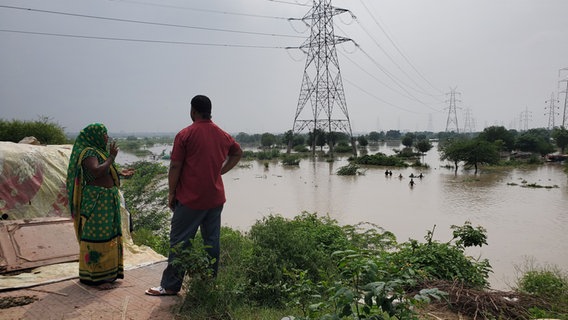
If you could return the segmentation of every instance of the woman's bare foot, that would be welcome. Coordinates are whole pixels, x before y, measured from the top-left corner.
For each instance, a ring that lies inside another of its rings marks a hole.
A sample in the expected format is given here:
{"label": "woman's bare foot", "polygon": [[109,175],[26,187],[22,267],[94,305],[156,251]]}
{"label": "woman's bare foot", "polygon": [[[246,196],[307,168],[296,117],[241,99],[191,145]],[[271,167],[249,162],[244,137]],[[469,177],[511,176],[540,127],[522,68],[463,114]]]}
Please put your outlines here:
{"label": "woman's bare foot", "polygon": [[108,282],[99,285],[94,288],[96,288],[100,290],[109,290],[117,288],[120,284],[121,283],[115,282]]}

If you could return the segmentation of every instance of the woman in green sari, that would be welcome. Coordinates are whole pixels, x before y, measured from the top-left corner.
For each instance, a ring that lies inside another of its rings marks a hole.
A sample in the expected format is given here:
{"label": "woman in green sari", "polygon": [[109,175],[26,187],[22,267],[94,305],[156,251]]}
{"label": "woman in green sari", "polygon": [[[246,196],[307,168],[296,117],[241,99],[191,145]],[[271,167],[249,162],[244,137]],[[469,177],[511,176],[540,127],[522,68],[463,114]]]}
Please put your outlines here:
{"label": "woman in green sari", "polygon": [[95,286],[101,289],[111,289],[115,280],[124,278],[120,205],[120,198],[118,188],[120,183],[117,170],[113,163],[119,149],[113,141],[107,151],[108,140],[107,129],[103,124],[93,123],[84,128],[77,137],[73,147],[68,168],[67,189],[71,214],[80,248],[79,259],[79,278],[82,283]]}

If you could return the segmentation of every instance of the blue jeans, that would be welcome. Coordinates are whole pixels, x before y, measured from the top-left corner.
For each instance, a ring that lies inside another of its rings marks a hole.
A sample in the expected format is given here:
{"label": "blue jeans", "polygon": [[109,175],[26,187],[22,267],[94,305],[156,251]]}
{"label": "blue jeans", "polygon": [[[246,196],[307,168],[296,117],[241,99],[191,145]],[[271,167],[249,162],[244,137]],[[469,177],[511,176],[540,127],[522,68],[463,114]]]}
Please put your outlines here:
{"label": "blue jeans", "polygon": [[204,210],[195,210],[178,203],[174,210],[173,216],[171,222],[170,240],[170,251],[168,259],[168,264],[163,273],[160,285],[167,290],[176,292],[180,291],[185,273],[185,270],[172,266],[172,261],[176,258],[171,249],[180,243],[183,243],[183,249],[189,248],[191,244],[190,240],[193,240],[199,227],[205,245],[209,247],[206,250],[215,261],[212,267],[214,276],[217,274],[220,251],[220,243],[221,213],[224,205],[215,208]]}

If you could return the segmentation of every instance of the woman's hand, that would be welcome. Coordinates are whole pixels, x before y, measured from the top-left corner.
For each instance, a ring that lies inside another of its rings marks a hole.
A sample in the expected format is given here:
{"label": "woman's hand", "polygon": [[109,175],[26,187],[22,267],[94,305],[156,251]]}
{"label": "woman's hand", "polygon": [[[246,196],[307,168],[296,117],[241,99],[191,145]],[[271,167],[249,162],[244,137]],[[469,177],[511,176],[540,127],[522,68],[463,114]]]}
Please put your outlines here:
{"label": "woman's hand", "polygon": [[110,156],[114,159],[113,160],[115,159],[118,153],[119,149],[119,148],[116,143],[117,142],[113,140],[110,144],[109,149]]}

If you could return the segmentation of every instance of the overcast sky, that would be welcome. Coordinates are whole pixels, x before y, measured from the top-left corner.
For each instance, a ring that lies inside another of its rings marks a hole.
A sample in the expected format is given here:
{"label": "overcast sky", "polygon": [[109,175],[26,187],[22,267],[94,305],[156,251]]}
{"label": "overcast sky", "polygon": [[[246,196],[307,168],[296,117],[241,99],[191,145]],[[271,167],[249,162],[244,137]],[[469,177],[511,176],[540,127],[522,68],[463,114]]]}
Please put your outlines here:
{"label": "overcast sky", "polygon": [[[92,122],[102,122],[113,132],[177,132],[189,123],[189,101],[196,94],[209,95],[213,102],[213,120],[231,133],[281,133],[291,129],[298,102],[306,56],[302,51],[285,47],[299,47],[310,34],[303,22],[287,20],[305,16],[313,2],[305,0],[203,0],[197,1],[183,0],[0,0],[0,119],[36,120],[47,116],[70,132],[77,131]],[[354,133],[395,129],[405,131],[445,131],[447,122],[450,92],[455,89],[458,127],[460,131],[468,127],[480,132],[485,126],[500,125],[513,129],[548,127],[551,95],[556,102],[555,125],[562,124],[566,85],[568,62],[568,0],[335,0],[332,5],[351,11],[335,17],[335,34],[354,40],[337,46],[349,116]]]}

